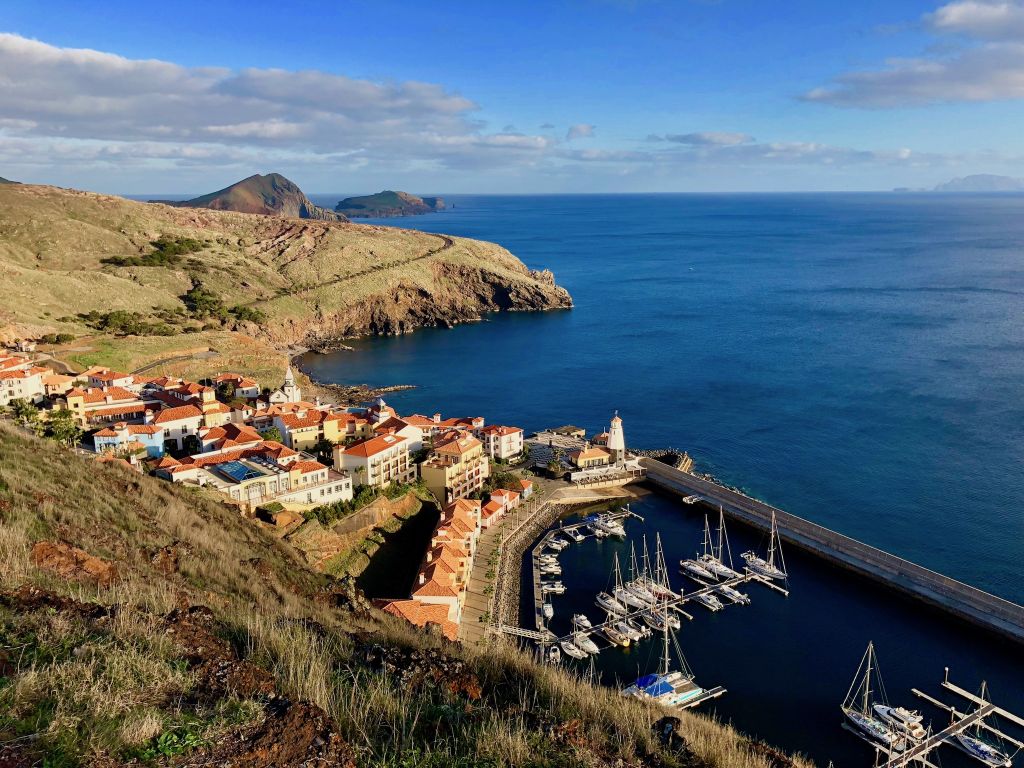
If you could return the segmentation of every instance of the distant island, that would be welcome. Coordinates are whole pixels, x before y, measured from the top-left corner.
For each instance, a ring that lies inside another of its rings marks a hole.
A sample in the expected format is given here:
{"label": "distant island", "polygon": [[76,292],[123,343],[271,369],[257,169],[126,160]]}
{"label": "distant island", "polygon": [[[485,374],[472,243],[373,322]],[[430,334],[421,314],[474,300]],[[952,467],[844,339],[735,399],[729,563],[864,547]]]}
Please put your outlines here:
{"label": "distant island", "polygon": [[256,174],[220,190],[185,201],[154,200],[149,202],[168,204],[176,207],[205,208],[215,210],[280,216],[329,221],[347,221],[345,216],[313,204],[296,184],[277,172],[264,175]]}
{"label": "distant island", "polygon": [[947,182],[939,184],[932,188],[918,188],[900,187],[892,190],[897,193],[918,192],[963,193],[976,193],[1017,192],[1024,191],[1024,180],[1012,177],[992,174],[974,174],[966,176],[955,178]]}
{"label": "distant island", "polygon": [[16,184],[20,182],[13,181],[2,177],[1,177],[0,178],[0,184]]}
{"label": "distant island", "polygon": [[421,198],[406,192],[386,190],[372,195],[345,198],[338,203],[334,210],[350,218],[382,218],[418,215],[444,210],[446,206],[444,200],[439,197],[429,197]]}

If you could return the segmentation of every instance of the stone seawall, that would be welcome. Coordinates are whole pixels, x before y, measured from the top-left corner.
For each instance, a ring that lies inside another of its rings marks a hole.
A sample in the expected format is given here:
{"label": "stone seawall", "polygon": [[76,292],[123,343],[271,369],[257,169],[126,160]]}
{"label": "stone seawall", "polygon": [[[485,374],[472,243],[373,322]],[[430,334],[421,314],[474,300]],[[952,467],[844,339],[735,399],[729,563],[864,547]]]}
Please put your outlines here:
{"label": "stone seawall", "polygon": [[641,459],[650,483],[684,496],[697,494],[719,506],[731,517],[758,528],[768,529],[773,512],[776,517],[780,538],[839,566],[903,592],[944,611],[1024,644],[1024,607],[938,573],[732,490],[650,459]]}

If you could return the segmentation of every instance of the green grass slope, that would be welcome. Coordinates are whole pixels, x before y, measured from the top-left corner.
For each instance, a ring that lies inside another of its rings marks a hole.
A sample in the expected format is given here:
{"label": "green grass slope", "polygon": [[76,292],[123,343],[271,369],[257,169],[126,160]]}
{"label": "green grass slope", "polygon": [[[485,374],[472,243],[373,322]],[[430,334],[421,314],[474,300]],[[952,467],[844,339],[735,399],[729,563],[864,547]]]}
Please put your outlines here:
{"label": "green grass slope", "polygon": [[[366,606],[349,585],[312,572],[283,544],[203,491],[164,483],[115,464],[102,465],[0,423],[0,764],[7,766],[244,765],[259,767],[308,765],[383,766],[660,766],[785,768],[802,765],[702,716],[683,714],[675,739],[663,745],[651,728],[665,713],[534,662],[505,644],[472,650],[417,630]],[[83,551],[73,566],[39,555],[66,544]]]}

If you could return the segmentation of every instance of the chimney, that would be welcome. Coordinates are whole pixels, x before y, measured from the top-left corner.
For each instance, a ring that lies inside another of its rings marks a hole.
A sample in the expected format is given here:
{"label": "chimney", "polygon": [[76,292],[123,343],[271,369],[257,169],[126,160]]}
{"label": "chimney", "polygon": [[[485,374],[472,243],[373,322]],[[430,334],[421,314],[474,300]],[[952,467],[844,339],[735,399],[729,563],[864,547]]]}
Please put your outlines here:
{"label": "chimney", "polygon": [[441,414],[439,413],[434,413],[432,419],[435,423],[439,423],[441,420]]}

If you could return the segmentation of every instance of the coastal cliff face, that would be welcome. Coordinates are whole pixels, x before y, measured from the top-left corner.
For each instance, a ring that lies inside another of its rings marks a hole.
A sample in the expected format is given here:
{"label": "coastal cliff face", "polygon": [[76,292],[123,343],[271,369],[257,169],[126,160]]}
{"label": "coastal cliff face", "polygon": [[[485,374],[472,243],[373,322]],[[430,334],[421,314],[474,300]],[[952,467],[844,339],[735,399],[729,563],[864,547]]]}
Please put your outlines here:
{"label": "coastal cliff face", "polygon": [[[78,335],[98,330],[88,314],[124,310],[146,323],[168,323],[166,348],[174,348],[174,338],[194,349],[213,331],[234,331],[274,346],[320,347],[353,336],[406,333],[423,326],[449,326],[478,319],[487,312],[543,310],[572,307],[572,299],[548,271],[531,271],[509,251],[490,243],[394,228],[143,203],[105,195],[29,185],[0,186],[0,288],[11,299],[0,312],[0,324],[11,338],[63,332]],[[186,294],[199,286],[230,313],[189,319]],[[189,244],[184,255],[153,255],[160,239]]]}

